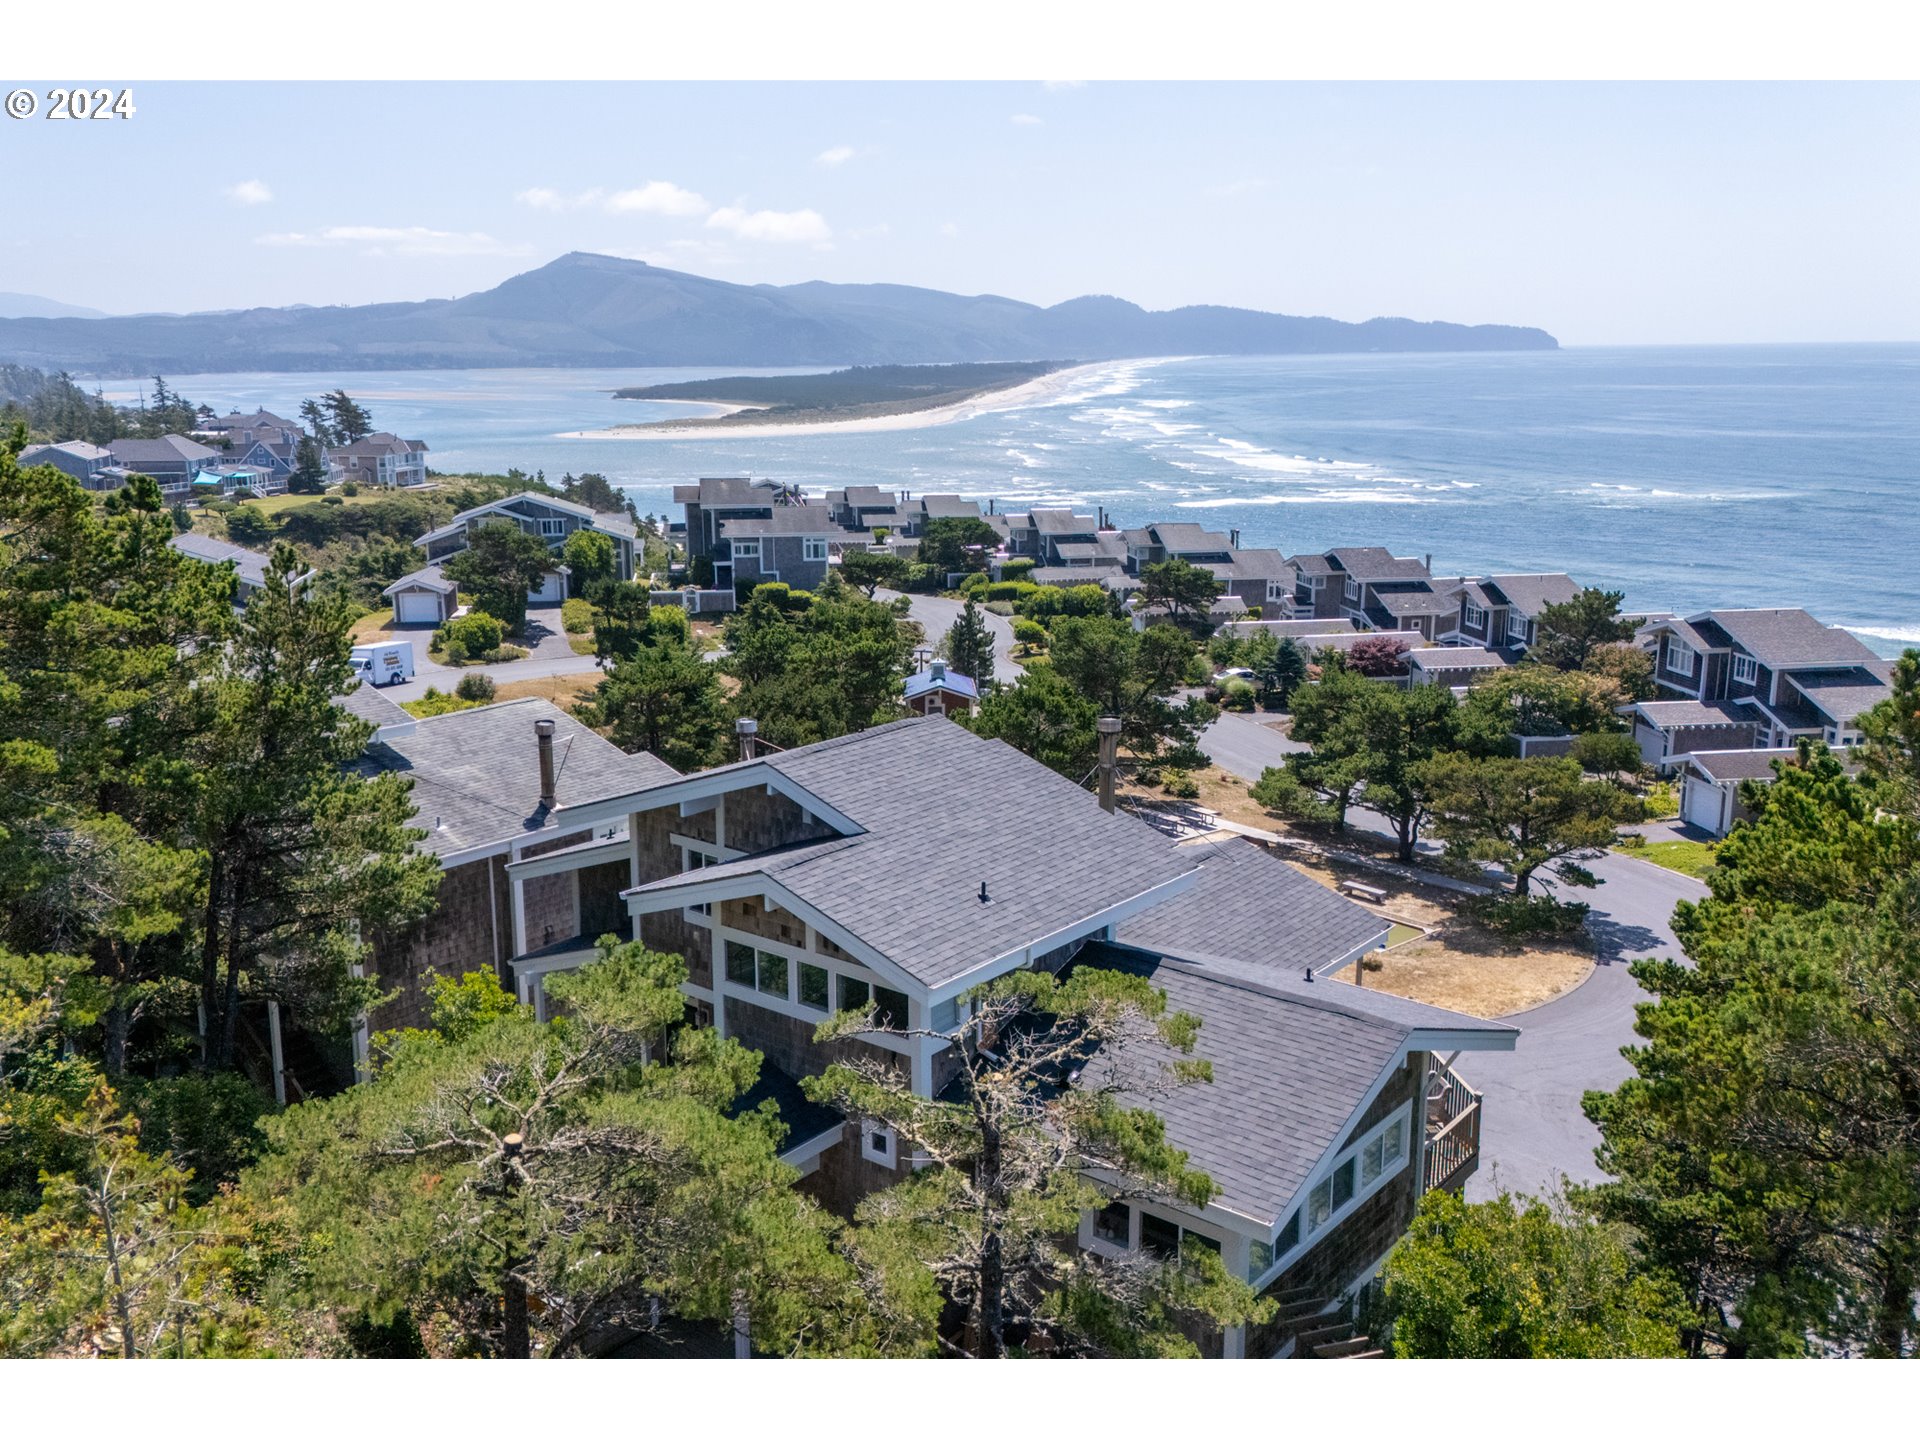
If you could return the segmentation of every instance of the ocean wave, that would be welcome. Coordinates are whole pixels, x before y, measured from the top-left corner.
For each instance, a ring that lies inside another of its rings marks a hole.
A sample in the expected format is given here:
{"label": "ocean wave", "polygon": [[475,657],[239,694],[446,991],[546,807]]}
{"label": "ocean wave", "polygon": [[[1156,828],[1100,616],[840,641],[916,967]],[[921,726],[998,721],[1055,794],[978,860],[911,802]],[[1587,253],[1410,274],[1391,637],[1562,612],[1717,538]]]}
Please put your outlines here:
{"label": "ocean wave", "polygon": [[1043,462],[1028,455],[1017,449],[1009,447],[1003,450],[1003,454],[1015,460],[1026,468],[1043,468]]}
{"label": "ocean wave", "polygon": [[1857,622],[1850,620],[1835,621],[1841,628],[1860,634],[1901,643],[1920,645],[1920,625],[1904,624],[1887,625],[1879,623]]}
{"label": "ocean wave", "polygon": [[1175,502],[1175,508],[1190,509],[1210,509],[1246,506],[1335,504],[1366,504],[1427,505],[1441,503],[1434,497],[1409,495],[1404,493],[1363,490],[1323,490],[1310,492],[1233,497]]}

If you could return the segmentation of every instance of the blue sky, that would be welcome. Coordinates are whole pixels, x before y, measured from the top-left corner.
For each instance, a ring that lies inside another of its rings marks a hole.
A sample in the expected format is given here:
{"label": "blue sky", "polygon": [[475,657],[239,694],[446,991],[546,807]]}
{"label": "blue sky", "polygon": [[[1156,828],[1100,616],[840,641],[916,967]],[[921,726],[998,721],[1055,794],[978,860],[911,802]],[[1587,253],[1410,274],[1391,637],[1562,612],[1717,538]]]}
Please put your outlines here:
{"label": "blue sky", "polygon": [[1052,303],[1085,293],[1115,293],[1155,308],[1206,301],[1359,320],[1375,315],[1543,325],[1569,344],[1919,340],[1920,86],[1867,84],[649,84],[174,84],[136,84],[137,116],[125,122],[4,123],[0,141],[15,217],[0,240],[0,286],[117,312],[411,299],[469,293],[576,248],[626,255],[739,282],[889,281]]}

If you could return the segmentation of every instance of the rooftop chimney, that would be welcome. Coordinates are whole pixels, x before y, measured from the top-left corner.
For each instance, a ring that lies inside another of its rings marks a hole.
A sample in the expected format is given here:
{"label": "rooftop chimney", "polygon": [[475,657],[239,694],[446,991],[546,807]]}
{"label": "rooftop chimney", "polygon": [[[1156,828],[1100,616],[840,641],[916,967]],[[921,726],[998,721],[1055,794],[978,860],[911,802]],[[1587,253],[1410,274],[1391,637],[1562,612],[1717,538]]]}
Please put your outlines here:
{"label": "rooftop chimney", "polygon": [[1099,744],[1099,802],[1102,808],[1110,813],[1115,811],[1115,775],[1117,768],[1117,745],[1122,723],[1118,716],[1100,716],[1096,722]]}
{"label": "rooftop chimney", "polygon": [[1424,558],[1424,566],[1430,573],[1432,562],[1432,555],[1429,551]]}
{"label": "rooftop chimney", "polygon": [[551,810],[557,807],[556,791],[557,787],[553,743],[555,725],[552,719],[540,719],[535,722],[539,759],[540,787],[539,803],[543,808]]}
{"label": "rooftop chimney", "polygon": [[1230,547],[1236,549],[1240,548],[1241,542],[1241,531],[1237,528],[1233,528],[1230,532]]}
{"label": "rooftop chimney", "polygon": [[930,677],[935,684],[944,683],[946,677],[946,666],[944,660],[934,659],[930,665]]}
{"label": "rooftop chimney", "polygon": [[757,721],[749,717],[738,718],[735,726],[739,747],[741,761],[753,761],[757,755]]}

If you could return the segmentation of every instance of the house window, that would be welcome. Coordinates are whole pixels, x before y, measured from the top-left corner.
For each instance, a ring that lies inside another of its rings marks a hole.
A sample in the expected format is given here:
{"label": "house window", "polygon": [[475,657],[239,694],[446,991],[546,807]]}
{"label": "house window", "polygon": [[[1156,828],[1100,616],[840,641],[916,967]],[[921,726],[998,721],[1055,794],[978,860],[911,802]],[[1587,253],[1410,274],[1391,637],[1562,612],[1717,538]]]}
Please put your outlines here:
{"label": "house window", "polygon": [[1732,678],[1737,683],[1753,683],[1757,681],[1758,669],[1757,661],[1753,656],[1741,655],[1733,657]]}
{"label": "house window", "polygon": [[1463,622],[1466,626],[1478,629],[1484,629],[1487,619],[1487,613],[1484,608],[1469,601],[1464,603]]}
{"label": "house window", "polygon": [[1675,674],[1690,677],[1695,673],[1697,658],[1696,652],[1684,642],[1670,637],[1667,641],[1667,668]]}
{"label": "house window", "polygon": [[1402,1121],[1398,1117],[1361,1149],[1360,1180],[1363,1186],[1368,1186],[1377,1181],[1383,1172],[1403,1156],[1403,1138]]}
{"label": "house window", "polygon": [[803,559],[809,562],[826,562],[828,555],[828,542],[824,539],[807,538],[803,542]]}
{"label": "house window", "polygon": [[877,1023],[892,1029],[905,1029],[909,1021],[907,997],[904,993],[876,985],[872,991]]}
{"label": "house window", "polygon": [[760,543],[756,540],[751,541],[739,540],[731,543],[731,554],[733,559],[753,559],[757,561],[760,556]]}
{"label": "house window", "polygon": [[747,988],[753,988],[757,982],[757,970],[754,947],[729,940],[726,946],[726,974],[729,982]]}
{"label": "house window", "polygon": [[841,1011],[852,1010],[863,1010],[869,1003],[871,996],[871,988],[867,982],[842,975],[839,979],[839,1003],[838,1007]]}
{"label": "house window", "polygon": [[1092,1229],[1094,1237],[1105,1243],[1121,1249],[1130,1248],[1131,1207],[1122,1202],[1113,1202],[1094,1214]]}
{"label": "house window", "polygon": [[[720,863],[717,855],[687,847],[682,849],[682,873],[697,871],[712,865]],[[683,907],[683,914],[690,918],[705,918],[711,916],[711,903],[703,903]]]}
{"label": "house window", "polygon": [[540,533],[543,538],[559,538],[565,535],[565,521],[560,519],[543,519],[539,520]]}
{"label": "house window", "polygon": [[1179,1252],[1181,1228],[1173,1222],[1143,1211],[1140,1218],[1141,1228],[1140,1232],[1141,1248],[1148,1252],[1169,1260],[1176,1258]]}
{"label": "house window", "polygon": [[1250,1243],[1247,1280],[1255,1281],[1270,1269],[1275,1257],[1274,1247],[1266,1241],[1254,1241]]}
{"label": "house window", "polygon": [[1355,1160],[1350,1156],[1315,1187],[1309,1195],[1308,1210],[1308,1229],[1315,1230],[1326,1224],[1333,1214],[1353,1198],[1355,1183]]}
{"label": "house window", "polygon": [[1530,623],[1525,617],[1515,612],[1511,612],[1508,617],[1507,632],[1510,641],[1516,641],[1523,644],[1527,642]]}
{"label": "house window", "polygon": [[829,995],[830,991],[829,974],[825,969],[803,961],[798,963],[798,999],[800,1004],[808,1008],[824,1012],[829,1009]]}
{"label": "house window", "polygon": [[1301,1213],[1296,1209],[1280,1232],[1275,1241],[1274,1252],[1276,1256],[1283,1257],[1299,1244],[1301,1229]]}
{"label": "house window", "polygon": [[1361,586],[1354,578],[1348,578],[1344,584],[1344,594],[1347,601],[1357,603],[1361,596]]}
{"label": "house window", "polygon": [[862,1120],[862,1153],[868,1160],[892,1169],[895,1162],[896,1139],[895,1134],[889,1127],[871,1120]]}
{"label": "house window", "polygon": [[789,967],[786,957],[763,951],[757,951],[757,987],[761,993],[783,997],[788,994]]}

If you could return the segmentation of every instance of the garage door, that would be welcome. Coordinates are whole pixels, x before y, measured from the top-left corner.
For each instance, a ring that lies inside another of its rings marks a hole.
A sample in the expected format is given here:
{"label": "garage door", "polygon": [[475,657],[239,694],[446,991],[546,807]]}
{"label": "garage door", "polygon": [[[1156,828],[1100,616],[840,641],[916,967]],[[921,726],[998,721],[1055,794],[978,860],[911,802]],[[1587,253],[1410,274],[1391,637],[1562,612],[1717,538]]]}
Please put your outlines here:
{"label": "garage door", "polygon": [[396,595],[396,620],[403,624],[438,624],[441,619],[441,599],[437,594],[425,591],[406,591]]}
{"label": "garage door", "polygon": [[1717,787],[1689,777],[1683,782],[1682,817],[1685,822],[1716,834],[1720,833],[1722,822],[1722,795]]}
{"label": "garage door", "polygon": [[564,587],[564,578],[556,572],[547,572],[542,581],[541,585],[529,591],[529,599],[531,603],[558,603],[565,598]]}

